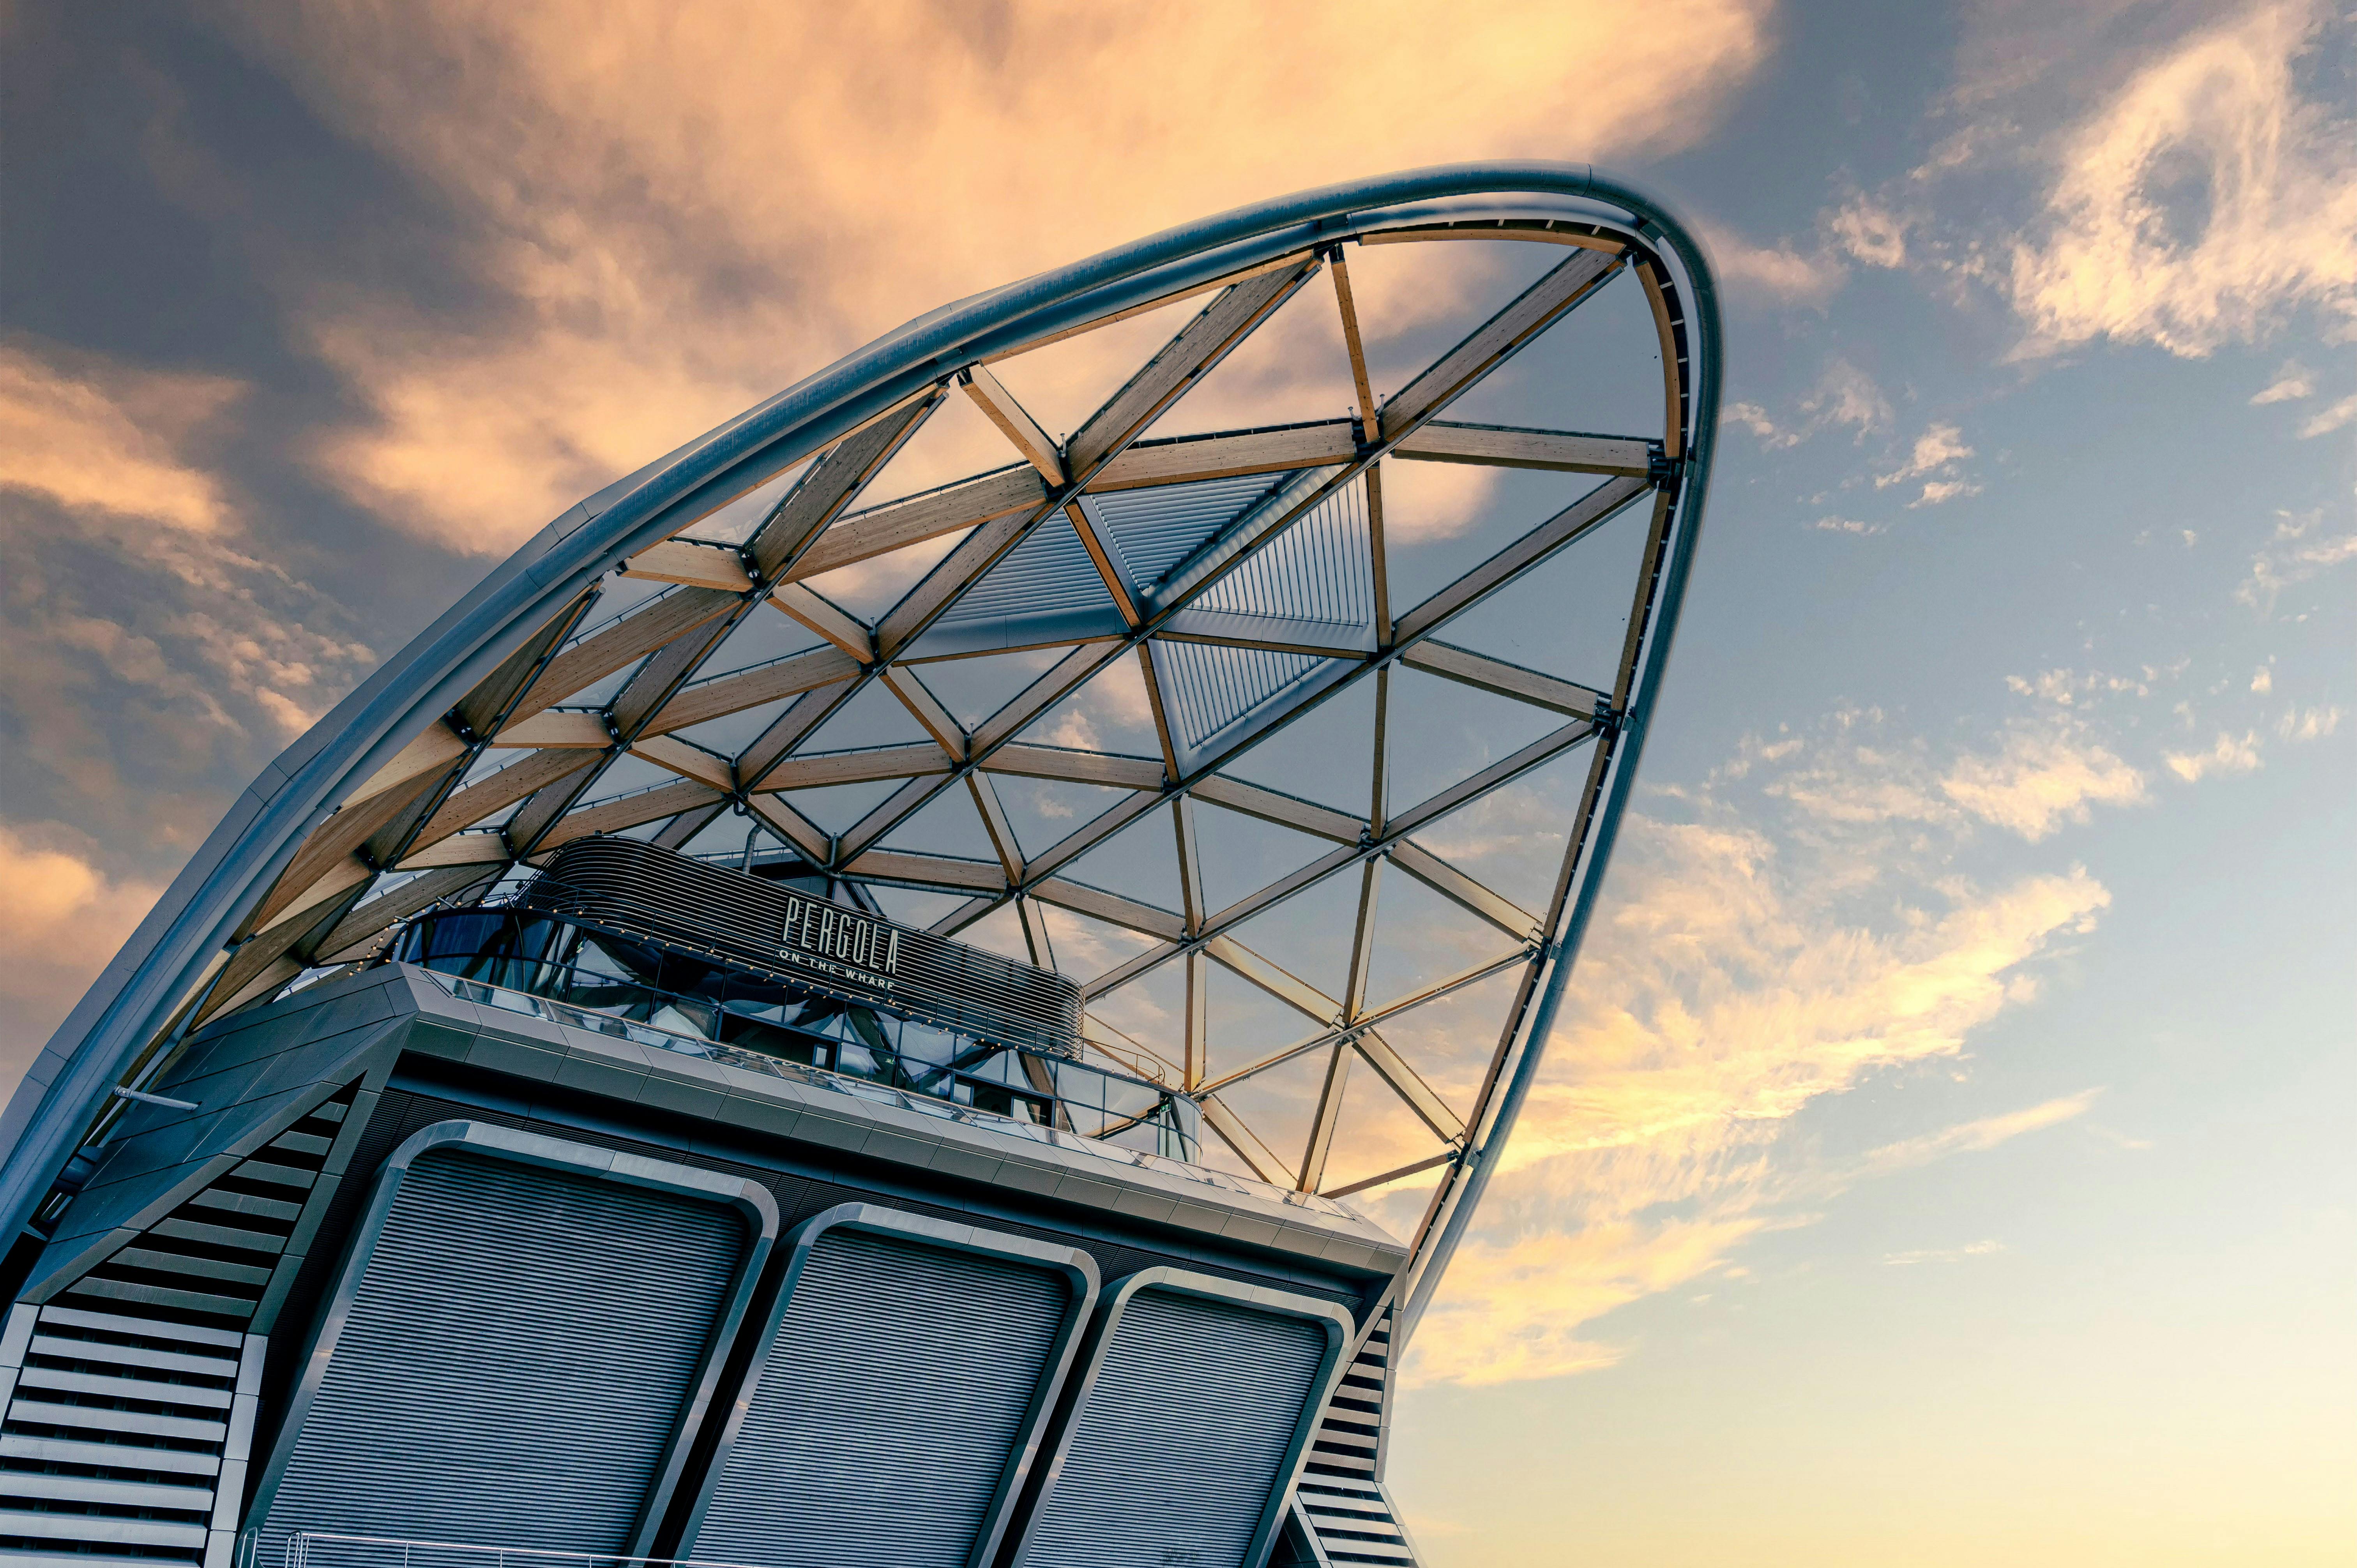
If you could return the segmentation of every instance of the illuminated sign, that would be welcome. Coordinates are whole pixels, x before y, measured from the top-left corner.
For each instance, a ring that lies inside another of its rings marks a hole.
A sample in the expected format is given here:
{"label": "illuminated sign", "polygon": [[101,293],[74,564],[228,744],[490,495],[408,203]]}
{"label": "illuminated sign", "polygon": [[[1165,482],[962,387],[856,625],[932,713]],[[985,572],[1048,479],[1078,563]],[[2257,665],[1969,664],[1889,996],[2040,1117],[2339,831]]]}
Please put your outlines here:
{"label": "illuminated sign", "polygon": [[807,961],[811,957],[836,961],[864,973],[865,978],[890,977],[899,974],[902,935],[899,929],[842,907],[788,892],[782,921],[780,956]]}

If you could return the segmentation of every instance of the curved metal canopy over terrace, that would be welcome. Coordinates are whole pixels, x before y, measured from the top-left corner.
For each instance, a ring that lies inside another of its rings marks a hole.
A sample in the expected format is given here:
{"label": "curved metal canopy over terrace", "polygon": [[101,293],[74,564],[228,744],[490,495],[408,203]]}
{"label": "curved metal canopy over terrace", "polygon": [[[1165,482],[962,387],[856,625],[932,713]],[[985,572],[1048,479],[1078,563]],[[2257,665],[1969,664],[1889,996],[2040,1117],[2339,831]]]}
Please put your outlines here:
{"label": "curved metal canopy over terrace", "polygon": [[[6,1112],[5,1201],[14,1235],[109,1101],[193,1024],[268,998],[307,971],[371,955],[396,923],[439,902],[471,898],[576,838],[625,832],[673,847],[807,861],[848,900],[1066,971],[1084,985],[1090,1047],[1188,1096],[1240,1170],[1303,1193],[1423,1189],[1410,1301],[1426,1296],[1534,1069],[1629,789],[1699,524],[1718,381],[1715,297],[1699,248],[1655,202],[1581,166],[1504,165],[1430,169],[1308,193],[1183,228],[926,316],[565,513],[322,721],[253,785],[61,1030]],[[1434,464],[1495,471],[1471,514],[1446,516]],[[1270,423],[1268,387],[1331,387],[1330,406]],[[1579,328],[1615,312],[1643,338],[1634,360]],[[1481,849],[1501,821],[1537,818],[1503,857]],[[1601,434],[1566,428],[1566,408],[1622,417]]]}

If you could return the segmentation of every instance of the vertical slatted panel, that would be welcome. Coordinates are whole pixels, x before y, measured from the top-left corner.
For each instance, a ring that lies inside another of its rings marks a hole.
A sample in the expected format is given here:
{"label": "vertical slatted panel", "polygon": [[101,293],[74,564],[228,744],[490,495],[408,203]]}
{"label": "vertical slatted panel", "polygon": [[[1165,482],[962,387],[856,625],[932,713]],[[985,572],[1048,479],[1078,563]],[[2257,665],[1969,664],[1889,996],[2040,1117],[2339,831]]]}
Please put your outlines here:
{"label": "vertical slatted panel", "polygon": [[1085,503],[1103,522],[1138,582],[1157,582],[1217,532],[1294,475],[1281,473],[1235,477],[1090,497]]}
{"label": "vertical slatted panel", "polygon": [[461,1154],[429,1151],[413,1164],[397,1194],[263,1526],[258,1563],[276,1564],[289,1533],[302,1530],[612,1553],[626,1550],[687,1401],[747,1243],[741,1219],[720,1205]]}
{"label": "vertical slatted panel", "polygon": [[1329,661],[1310,655],[1187,642],[1164,641],[1155,644],[1157,672],[1163,682],[1173,722],[1186,746],[1193,748]]}
{"label": "vertical slatted panel", "polygon": [[1211,587],[1195,603],[1203,609],[1353,627],[1366,626],[1373,615],[1370,540],[1362,480],[1356,480],[1333,494]]}
{"label": "vertical slatted panel", "polygon": [[707,1560],[794,1568],[965,1568],[1000,1489],[1071,1305],[1070,1287],[1048,1269],[840,1228],[823,1233],[803,1267],[698,1530],[682,1552]]}
{"label": "vertical slatted panel", "polygon": [[942,618],[944,626],[1041,617],[1059,613],[1110,607],[1111,600],[1102,578],[1069,521],[1060,513],[1047,521],[996,564]]}
{"label": "vertical slatted panel", "polygon": [[1327,1343],[1318,1326],[1300,1318],[1148,1288],[1128,1301],[1102,1355],[1096,1380],[1071,1420],[1060,1468],[1024,1540],[1023,1568],[1109,1568],[1113,1565],[1184,1563],[1189,1568],[1240,1568],[1274,1490],[1283,1483],[1291,1440],[1318,1380]]}

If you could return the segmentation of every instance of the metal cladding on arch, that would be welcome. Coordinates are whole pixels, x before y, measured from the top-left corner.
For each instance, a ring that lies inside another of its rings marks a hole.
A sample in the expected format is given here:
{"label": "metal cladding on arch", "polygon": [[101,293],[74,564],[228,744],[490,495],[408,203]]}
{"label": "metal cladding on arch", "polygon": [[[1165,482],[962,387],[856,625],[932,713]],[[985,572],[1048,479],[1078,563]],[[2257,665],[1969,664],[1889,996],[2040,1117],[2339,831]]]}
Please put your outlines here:
{"label": "metal cladding on arch", "polygon": [[[1134,956],[1078,981],[1099,1013],[1150,976],[1180,976],[1184,1036],[1160,1047],[1093,1023],[1091,1047],[1196,1100],[1216,1137],[1261,1179],[1331,1195],[1439,1171],[1398,1301],[1411,1327],[1528,1089],[1629,793],[1698,533],[1720,384],[1717,301],[1700,247],[1655,200],[1584,166],[1528,163],[1441,166],[1308,192],[1193,223],[926,315],[566,511],[342,703],[251,787],[51,1041],[0,1122],[10,1148],[0,1186],[11,1234],[30,1217],[115,1087],[191,1024],[269,996],[304,970],[367,953],[397,922],[587,835],[630,831],[676,848],[735,810],[843,882],[955,895],[942,934],[1012,910],[1039,962],[1051,964],[1043,905],[1130,934]],[[1467,240],[1546,247],[1538,277],[1380,403],[1372,391],[1348,271],[1358,246]],[[1459,400],[1605,289],[1641,294],[1661,360],[1659,435],[1560,430],[1537,409],[1506,424],[1464,419]],[[1459,618],[1627,512],[1642,531],[1620,656],[1609,668],[1542,672],[1448,638]],[[1383,527],[1382,473],[1401,461],[1471,464],[1571,476],[1566,500],[1413,603],[1395,596]],[[1155,424],[1262,326],[1314,286],[1347,349],[1356,409],[1345,418],[1167,436]],[[1387,798],[1383,735],[1402,671],[1469,686],[1545,721],[1539,737],[1418,802]],[[1448,860],[1433,831],[1552,760],[1586,753],[1549,897],[1527,908]],[[1184,299],[1183,325],[1060,441],[994,370],[1027,351]],[[1501,954],[1405,997],[1373,993],[1365,969],[1386,866],[1498,933]],[[1372,797],[1350,811],[1243,777],[1236,765],[1293,722],[1347,691],[1372,701]],[[1329,884],[1355,889],[1358,941],[1338,995],[1293,974],[1252,946],[1252,921]],[[1398,1037],[1415,1010],[1501,975],[1513,978],[1478,1080],[1442,1093]],[[972,403],[1005,438],[1004,456],[969,478],[874,505],[862,495],[951,398]],[[1318,847],[1308,863],[1214,908],[1197,853],[1200,811],[1256,817]],[[1048,742],[1034,723],[1125,660],[1143,681],[1159,756]],[[1328,1180],[1353,1065],[1430,1139],[1421,1157],[1338,1187]],[[1214,968],[1306,1019],[1301,1036],[1276,1048],[1222,1048],[1203,1001]],[[1092,884],[1087,856],[1130,827],[1171,834],[1177,882],[1162,903]],[[1018,779],[1098,787],[1113,802],[1047,845],[1022,842],[998,792]],[[1039,672],[978,718],[956,715],[926,678],[936,662],[1029,650]],[[1318,1066],[1306,1144],[1285,1147],[1238,1104],[1237,1087],[1305,1059]],[[856,615],[812,585],[827,572],[905,553],[939,561],[879,611]],[[921,741],[830,748],[826,725],[859,700],[899,704]],[[808,631],[806,649],[734,667],[721,651],[748,622],[780,612]],[[908,826],[927,809],[971,811],[986,853],[961,858],[908,843]],[[888,785],[859,819],[831,832],[795,802],[801,790]],[[722,540],[694,525],[766,486],[755,528]],[[749,741],[723,748],[696,726],[760,709],[767,720]],[[669,780],[620,793],[599,781],[630,757]],[[656,583],[619,613],[597,614],[601,585]]]}

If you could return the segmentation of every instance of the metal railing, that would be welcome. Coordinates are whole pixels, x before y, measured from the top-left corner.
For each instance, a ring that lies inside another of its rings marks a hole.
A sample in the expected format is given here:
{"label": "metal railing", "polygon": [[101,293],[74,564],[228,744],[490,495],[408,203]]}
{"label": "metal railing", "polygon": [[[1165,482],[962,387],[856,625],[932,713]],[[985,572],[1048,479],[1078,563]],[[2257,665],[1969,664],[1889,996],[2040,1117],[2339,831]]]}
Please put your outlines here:
{"label": "metal railing", "polygon": [[698,1559],[672,1559],[299,1530],[286,1540],[282,1568],[756,1568],[752,1565]]}

